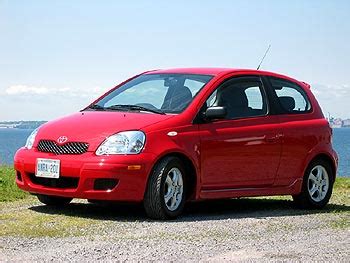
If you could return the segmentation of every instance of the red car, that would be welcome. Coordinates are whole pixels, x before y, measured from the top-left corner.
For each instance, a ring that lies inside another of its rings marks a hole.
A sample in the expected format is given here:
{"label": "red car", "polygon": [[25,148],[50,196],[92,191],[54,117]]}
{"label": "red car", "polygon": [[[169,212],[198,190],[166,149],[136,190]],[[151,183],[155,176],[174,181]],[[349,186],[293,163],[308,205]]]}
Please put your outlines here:
{"label": "red car", "polygon": [[17,186],[37,196],[46,205],[66,205],[74,198],[83,198],[91,201],[104,200],[143,202],[145,210],[149,217],[157,219],[174,218],[182,212],[186,201],[211,199],[274,195],[292,195],[297,206],[308,208],[322,208],[329,201],[336,175],[338,158],[332,147],[332,131],[307,83],[278,74],[255,70],[210,68],[175,69],[149,71],[136,76],[115,87],[80,112],[44,124],[30,135],[25,146],[17,151],[14,160]]}

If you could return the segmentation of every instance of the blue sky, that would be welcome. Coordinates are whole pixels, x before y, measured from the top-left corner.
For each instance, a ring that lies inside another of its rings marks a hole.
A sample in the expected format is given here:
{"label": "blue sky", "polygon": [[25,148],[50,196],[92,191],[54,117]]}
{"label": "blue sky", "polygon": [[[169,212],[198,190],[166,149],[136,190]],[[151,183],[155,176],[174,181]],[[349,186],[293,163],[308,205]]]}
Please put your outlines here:
{"label": "blue sky", "polygon": [[272,47],[261,69],[279,72],[310,83],[325,113],[349,118],[350,87],[350,1],[172,1],[61,1],[33,1],[0,0],[0,120],[48,120],[77,111],[92,100],[124,79],[145,70],[161,68],[203,66],[256,68],[269,43]]}

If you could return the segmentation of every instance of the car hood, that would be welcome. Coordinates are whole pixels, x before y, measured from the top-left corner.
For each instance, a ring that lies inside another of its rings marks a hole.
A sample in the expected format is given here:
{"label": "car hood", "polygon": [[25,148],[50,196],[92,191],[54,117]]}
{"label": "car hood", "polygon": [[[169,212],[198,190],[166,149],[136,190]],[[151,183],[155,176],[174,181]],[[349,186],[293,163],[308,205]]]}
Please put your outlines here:
{"label": "car hood", "polygon": [[61,135],[67,137],[67,142],[82,142],[89,143],[88,151],[95,151],[100,144],[109,136],[121,131],[134,130],[141,130],[147,126],[173,117],[175,115],[165,115],[149,113],[129,112],[119,112],[115,111],[111,112],[101,111],[86,111],[74,114],[55,120],[48,122],[39,128],[34,145],[35,147],[40,140],[52,140],[56,142]]}

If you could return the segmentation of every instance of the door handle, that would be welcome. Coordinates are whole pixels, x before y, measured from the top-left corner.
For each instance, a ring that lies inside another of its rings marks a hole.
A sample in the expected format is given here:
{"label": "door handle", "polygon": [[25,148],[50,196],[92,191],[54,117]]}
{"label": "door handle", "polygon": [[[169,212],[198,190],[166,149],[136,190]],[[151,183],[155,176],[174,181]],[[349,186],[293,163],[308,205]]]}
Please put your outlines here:
{"label": "door handle", "polygon": [[276,134],[276,135],[268,137],[267,135],[265,140],[269,143],[274,143],[278,141],[282,136],[282,134]]}

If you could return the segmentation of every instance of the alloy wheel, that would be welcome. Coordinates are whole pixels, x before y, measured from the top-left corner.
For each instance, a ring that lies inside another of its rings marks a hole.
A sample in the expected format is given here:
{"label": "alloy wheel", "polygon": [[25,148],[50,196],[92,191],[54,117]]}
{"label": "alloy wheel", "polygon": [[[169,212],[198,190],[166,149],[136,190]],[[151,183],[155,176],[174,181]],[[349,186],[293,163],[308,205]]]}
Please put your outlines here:
{"label": "alloy wheel", "polygon": [[183,177],[181,171],[177,168],[172,168],[167,174],[164,187],[165,187],[164,195],[164,199],[166,207],[171,211],[175,211],[179,206],[181,203],[183,196]]}
{"label": "alloy wheel", "polygon": [[328,191],[329,185],[329,176],[327,171],[323,166],[319,165],[318,165],[313,168],[309,174],[308,181],[307,185],[309,194],[312,200],[316,202],[321,202],[326,196]]}

